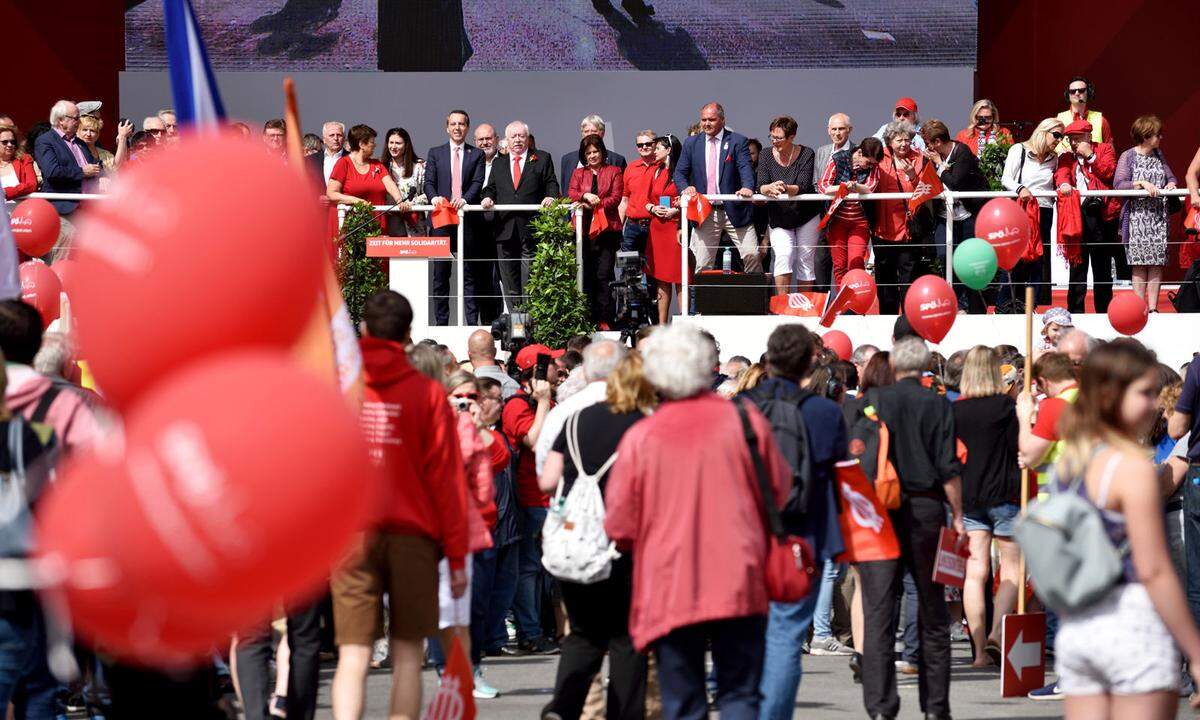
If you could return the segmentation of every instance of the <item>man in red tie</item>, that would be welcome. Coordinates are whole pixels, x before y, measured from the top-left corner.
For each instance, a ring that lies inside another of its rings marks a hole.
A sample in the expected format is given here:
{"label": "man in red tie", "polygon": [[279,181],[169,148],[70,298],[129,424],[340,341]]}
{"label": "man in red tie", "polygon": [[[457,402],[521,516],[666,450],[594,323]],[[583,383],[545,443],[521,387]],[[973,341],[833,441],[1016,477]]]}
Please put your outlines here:
{"label": "man in red tie", "polygon": [[[529,150],[529,129],[526,123],[514,120],[506,128],[508,154],[503,162],[494,163],[489,178],[482,191],[482,207],[489,209],[496,205],[534,205],[549,206],[560,194],[560,186],[556,178],[551,156],[543,150]],[[497,215],[495,238],[501,279],[509,311],[522,302],[536,245],[527,226],[533,213],[526,211],[499,211]]]}

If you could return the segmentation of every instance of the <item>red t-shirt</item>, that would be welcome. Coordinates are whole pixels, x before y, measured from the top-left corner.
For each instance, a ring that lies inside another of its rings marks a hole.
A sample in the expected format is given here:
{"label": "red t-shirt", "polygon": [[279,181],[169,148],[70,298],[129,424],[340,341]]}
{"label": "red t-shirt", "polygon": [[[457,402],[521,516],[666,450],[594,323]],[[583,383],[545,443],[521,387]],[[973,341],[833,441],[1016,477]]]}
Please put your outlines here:
{"label": "red t-shirt", "polygon": [[523,445],[523,441],[534,421],[536,413],[534,407],[529,403],[527,394],[519,391],[507,401],[502,412],[502,427],[511,444],[518,449],[519,454],[516,477],[517,501],[519,507],[549,507],[550,496],[541,491],[538,485],[534,450]]}
{"label": "red t-shirt", "polygon": [[1060,439],[1057,426],[1060,417],[1065,408],[1071,404],[1061,397],[1052,397],[1044,399],[1038,407],[1037,418],[1031,431],[1034,436],[1052,442]]}
{"label": "red t-shirt", "polygon": [[647,163],[640,158],[625,169],[623,180],[623,192],[628,201],[626,216],[632,219],[650,219],[651,215],[645,208],[646,204],[658,205],[659,197],[650,198],[650,190],[655,174],[655,170],[660,167],[658,163]]}
{"label": "red t-shirt", "polygon": [[331,171],[330,180],[336,180],[342,184],[342,193],[364,200],[372,205],[381,205],[388,204],[384,178],[387,174],[387,170],[379,160],[371,159],[368,163],[367,173],[359,173],[355,167],[349,155],[345,155],[338,160]]}

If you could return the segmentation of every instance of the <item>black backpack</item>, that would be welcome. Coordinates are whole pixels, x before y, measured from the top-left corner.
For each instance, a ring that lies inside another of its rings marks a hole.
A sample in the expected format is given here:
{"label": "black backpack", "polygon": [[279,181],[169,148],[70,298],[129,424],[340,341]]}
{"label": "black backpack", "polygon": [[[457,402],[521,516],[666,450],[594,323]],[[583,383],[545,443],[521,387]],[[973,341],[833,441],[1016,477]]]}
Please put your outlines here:
{"label": "black backpack", "polygon": [[1168,292],[1167,296],[1178,313],[1191,313],[1200,312],[1200,261],[1195,261],[1189,268],[1180,284],[1178,291]]}
{"label": "black backpack", "polygon": [[815,394],[807,390],[795,390],[780,384],[768,383],[741,394],[751,401],[770,423],[776,443],[781,453],[792,468],[793,480],[789,494],[780,511],[785,525],[794,525],[804,519],[807,515],[814,482],[808,434],[800,406]]}

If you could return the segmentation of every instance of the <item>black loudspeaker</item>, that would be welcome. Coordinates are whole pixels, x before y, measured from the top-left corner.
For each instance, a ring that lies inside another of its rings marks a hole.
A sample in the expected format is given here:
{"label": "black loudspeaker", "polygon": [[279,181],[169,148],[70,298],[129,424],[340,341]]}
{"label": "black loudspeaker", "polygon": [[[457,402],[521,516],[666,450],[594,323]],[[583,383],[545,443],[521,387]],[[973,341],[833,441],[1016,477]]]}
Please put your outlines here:
{"label": "black loudspeaker", "polygon": [[691,287],[695,303],[695,312],[704,315],[764,315],[768,312],[770,298],[774,289],[772,278],[765,274],[752,274],[712,272],[697,273]]}

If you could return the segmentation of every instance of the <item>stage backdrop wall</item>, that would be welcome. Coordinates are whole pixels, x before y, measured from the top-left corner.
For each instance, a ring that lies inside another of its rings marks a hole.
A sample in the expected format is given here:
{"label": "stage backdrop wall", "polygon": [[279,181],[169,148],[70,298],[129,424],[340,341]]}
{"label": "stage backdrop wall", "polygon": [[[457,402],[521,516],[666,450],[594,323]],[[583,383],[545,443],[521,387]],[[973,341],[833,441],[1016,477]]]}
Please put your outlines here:
{"label": "stage backdrop wall", "polygon": [[[700,106],[711,99],[724,103],[730,128],[766,142],[770,118],[787,113],[799,122],[798,141],[813,146],[829,142],[824,130],[830,113],[847,112],[855,123],[855,139],[874,133],[891,115],[893,100],[910,94],[919,101],[921,118],[941,117],[956,131],[972,102],[973,68],[956,67],[691,71],[419,73],[295,72],[304,131],[319,133],[322,120],[369,124],[381,133],[396,125],[408,129],[420,154],[446,140],[444,127],[446,111],[460,106],[470,112],[473,124],[492,123],[502,135],[504,123],[517,118],[528,122],[540,148],[557,158],[578,147],[580,118],[596,112],[609,121],[608,145],[628,157],[634,156],[633,135],[643,129],[682,134],[698,118]],[[260,129],[262,121],[282,115],[282,72],[217,72],[218,81],[228,113]],[[122,72],[120,82],[122,114],[137,118],[170,104],[169,82],[165,72]]]}

